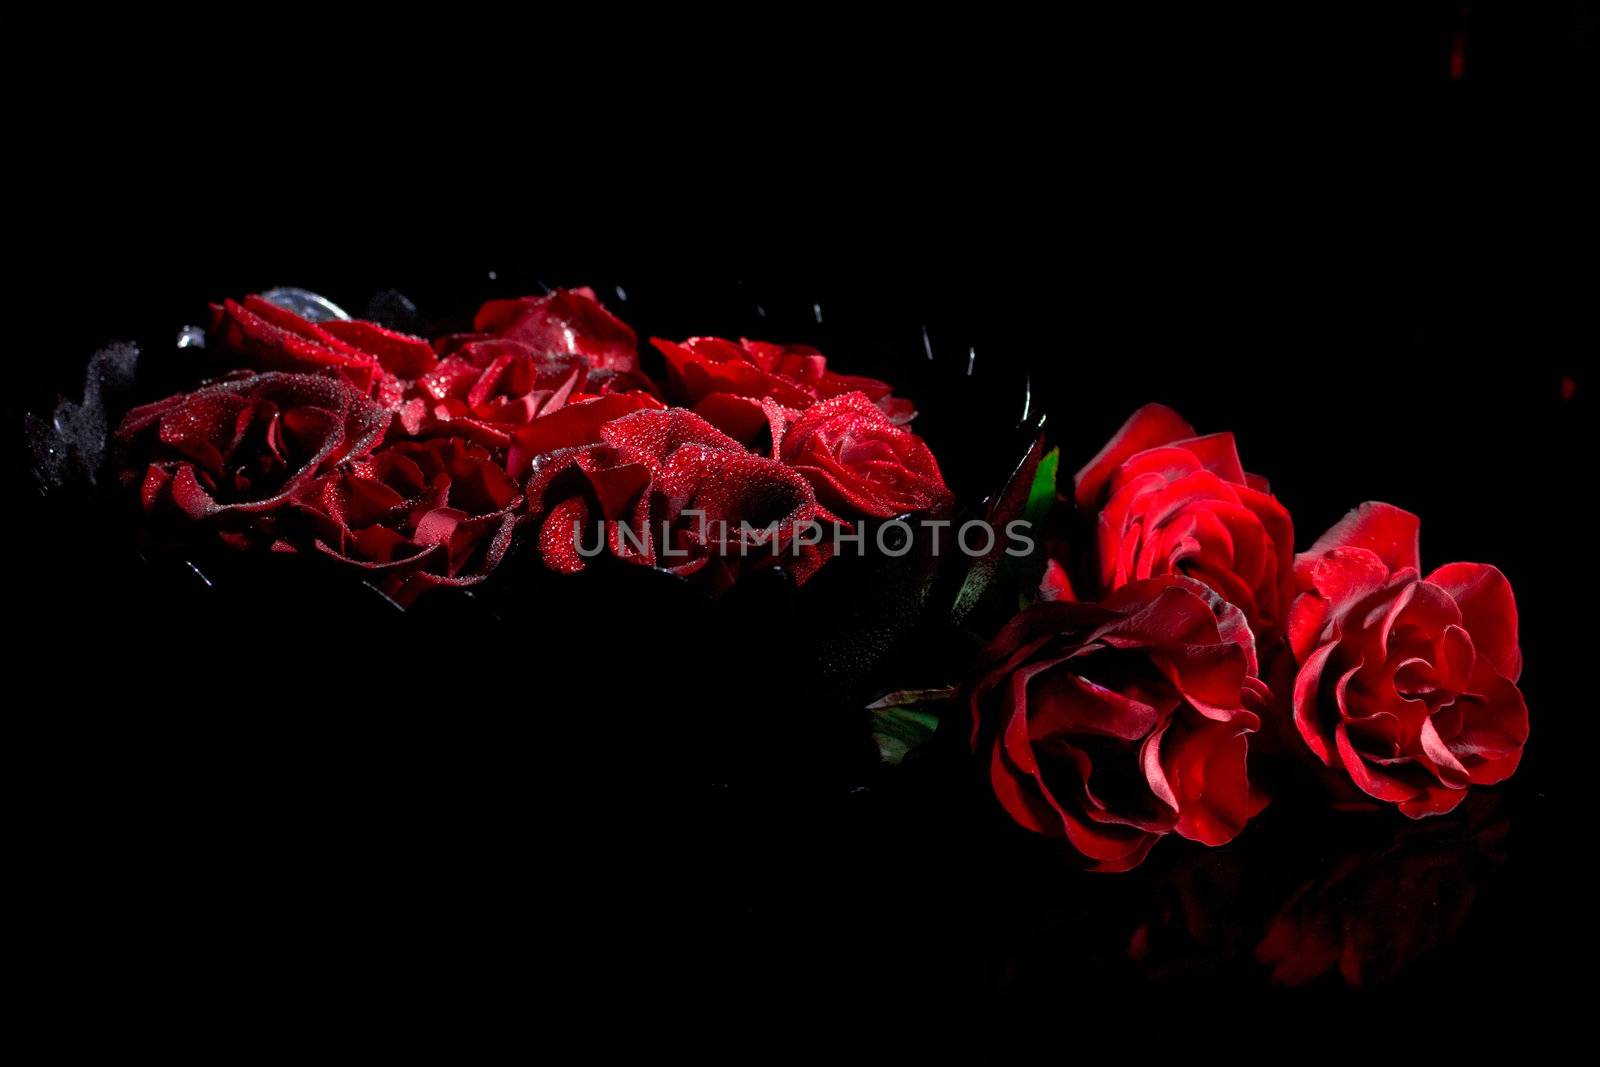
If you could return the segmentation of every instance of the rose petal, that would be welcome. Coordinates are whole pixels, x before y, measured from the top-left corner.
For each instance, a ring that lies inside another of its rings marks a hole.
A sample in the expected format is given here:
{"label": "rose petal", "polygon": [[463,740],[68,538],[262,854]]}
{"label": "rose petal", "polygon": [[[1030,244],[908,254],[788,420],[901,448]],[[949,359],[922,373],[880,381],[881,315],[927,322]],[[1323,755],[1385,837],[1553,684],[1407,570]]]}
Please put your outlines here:
{"label": "rose petal", "polygon": [[1074,480],[1075,498],[1080,507],[1088,508],[1095,503],[1114,472],[1131,456],[1150,448],[1195,436],[1193,428],[1173,410],[1160,404],[1148,404],[1133,413],[1096,456],[1077,473]]}
{"label": "rose petal", "polygon": [[1360,548],[1374,553],[1391,572],[1408,568],[1420,570],[1419,535],[1420,521],[1416,516],[1392,505],[1379,502],[1367,502],[1354,509],[1321,536],[1300,559],[1313,560],[1326,555],[1339,548]]}
{"label": "rose petal", "polygon": [[1517,608],[1510,584],[1499,570],[1491,565],[1472,563],[1451,563],[1436,570],[1425,580],[1446,591],[1459,606],[1463,625],[1471,635],[1478,654],[1488,658],[1502,676],[1513,682],[1520,677],[1521,659],[1517,636]]}

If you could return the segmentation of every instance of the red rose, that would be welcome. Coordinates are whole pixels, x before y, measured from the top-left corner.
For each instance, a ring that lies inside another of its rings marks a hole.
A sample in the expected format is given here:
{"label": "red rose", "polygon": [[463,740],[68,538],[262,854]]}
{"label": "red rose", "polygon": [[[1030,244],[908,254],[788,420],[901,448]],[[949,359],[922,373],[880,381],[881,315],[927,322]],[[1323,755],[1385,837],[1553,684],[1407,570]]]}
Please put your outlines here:
{"label": "red rose", "polygon": [[410,435],[440,433],[462,435],[496,449],[509,447],[514,430],[571,402],[616,391],[653,392],[646,381],[636,375],[594,369],[579,356],[555,354],[538,355],[521,341],[485,340],[463,345],[415,383],[399,414],[403,426]]}
{"label": "red rose", "polygon": [[248,296],[241,304],[230,300],[212,307],[211,339],[215,347],[242,357],[250,369],[335,375],[390,408],[400,403],[403,381],[413,380],[433,369],[437,360],[429,343],[361,320],[333,320],[315,324],[258,296]]}
{"label": "red rose", "polygon": [[141,500],[146,511],[162,511],[213,524],[224,541],[241,546],[253,539],[272,539],[271,517],[298,488],[347,459],[364,456],[380,442],[391,416],[340,379],[313,375],[267,373],[228,380],[132,410],[114,434],[122,459],[121,478],[124,484],[140,483]]}
{"label": "red rose", "polygon": [[[523,440],[542,435],[535,447],[541,453],[527,487],[531,514],[543,517],[538,539],[546,566],[569,573],[584,569],[586,561],[578,548],[601,544],[595,521],[604,520],[604,548],[618,558],[700,578],[716,590],[727,586],[746,568],[782,565],[802,583],[825,561],[828,542],[796,545],[795,538],[808,523],[836,521],[820,506],[807,480],[782,464],[753,453],[694,414],[682,409],[642,410],[602,422],[590,411],[628,398],[608,397],[561,411],[530,426]],[[551,452],[546,446],[559,442],[567,445]],[[762,532],[751,534],[744,523]]]}
{"label": "red rose", "polygon": [[533,357],[576,356],[593,369],[627,375],[638,370],[637,339],[633,330],[602,307],[591,289],[556,290],[545,296],[495,300],[484,303],[476,314],[472,333],[446,336],[435,342],[441,355],[449,355],[468,344],[488,340],[508,341]]}
{"label": "red rose", "polygon": [[898,426],[864,394],[857,391],[818,403],[796,416],[781,434],[775,450],[783,462],[806,476],[824,505],[841,513],[885,519],[912,512],[946,512],[952,497],[942,478],[936,460],[924,442],[914,434]]}
{"label": "red rose", "polygon": [[1528,711],[1516,683],[1521,669],[1515,600],[1509,583],[1494,566],[1472,563],[1451,563],[1420,579],[1417,517],[1390,505],[1370,502],[1353,511],[1296,559],[1295,576],[1300,591],[1289,614],[1288,637],[1298,668],[1293,690],[1294,721],[1307,746],[1326,766],[1341,767],[1366,795],[1392,803],[1413,818],[1449,811],[1462,801],[1470,785],[1501,782],[1515,771],[1528,735]]}
{"label": "red rose", "polygon": [[1099,871],[1122,871],[1138,865],[1158,839],[1171,831],[1211,846],[1227,843],[1262,805],[1251,791],[1246,771],[1247,735],[1257,730],[1267,689],[1258,679],[1254,642],[1243,613],[1199,583],[1174,575],[1124,585],[1101,603],[1040,602],[1025,610],[1004,627],[980,658],[979,679],[970,689],[974,750],[989,749],[992,787],[1011,817],[1029,830],[1064,838]]}
{"label": "red rose", "polygon": [[424,441],[400,441],[299,488],[294,495],[293,507],[308,523],[316,551],[371,572],[381,588],[399,603],[408,604],[430,587],[475,585],[499,564],[510,544],[522,498],[517,487],[485,449],[458,438],[437,438]]}
{"label": "red rose", "polygon": [[601,443],[601,429],[606,423],[644,408],[660,408],[659,402],[647,394],[629,393],[605,395],[567,404],[512,431],[506,469],[513,477],[521,479],[544,457],[562,450]]}
{"label": "red rose", "polygon": [[[1135,580],[1166,574],[1182,574],[1202,582],[1243,610],[1253,629],[1264,641],[1281,626],[1292,591],[1293,530],[1288,512],[1270,494],[1265,480],[1243,471],[1231,433],[1196,436],[1192,427],[1171,409],[1153,403],[1138,410],[1075,479],[1075,501],[1084,517],[1093,517],[1092,548],[1085,546],[1082,561],[1071,558],[1077,537],[1068,537],[1068,567],[1102,595]],[[1047,579],[1046,596],[1061,596],[1061,573],[1055,569]]]}
{"label": "red rose", "polygon": [[657,338],[650,341],[666,358],[675,396],[707,419],[744,407],[758,423],[761,411],[732,402],[734,397],[755,400],[768,398],[787,408],[801,411],[815,402],[853,392],[863,393],[897,424],[908,423],[915,413],[910,401],[893,397],[890,384],[865,377],[838,374],[827,369],[825,357],[814,348],[745,340],[736,343],[712,337],[695,337],[678,344]]}

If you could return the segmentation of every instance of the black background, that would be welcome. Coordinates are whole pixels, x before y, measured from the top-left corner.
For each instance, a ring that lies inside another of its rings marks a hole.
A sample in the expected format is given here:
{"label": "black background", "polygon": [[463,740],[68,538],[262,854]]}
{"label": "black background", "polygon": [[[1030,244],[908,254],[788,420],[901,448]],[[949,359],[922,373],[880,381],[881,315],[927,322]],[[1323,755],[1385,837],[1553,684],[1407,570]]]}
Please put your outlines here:
{"label": "black background", "polygon": [[[1424,566],[1464,559],[1497,563],[1517,590],[1533,733],[1522,770],[1499,790],[1509,858],[1463,868],[1479,896],[1460,935],[1365,996],[1433,1010],[1485,1000],[1546,1008],[1591,921],[1571,871],[1584,852],[1585,547],[1597,274],[1581,147],[1592,138],[1592,9],[1562,4],[1542,13],[1474,3],[1194,26],[1151,12],[1135,25],[987,26],[953,40],[924,27],[777,26],[746,46],[618,49],[595,30],[494,27],[405,56],[380,33],[362,51],[102,44],[81,59],[95,102],[64,115],[22,117],[39,188],[19,203],[21,298],[8,408],[46,409],[99,343],[128,336],[158,342],[214,298],[298,283],[352,306],[391,286],[441,317],[536,283],[623,286],[618,312],[646,333],[742,332],[759,302],[782,340],[817,341],[846,369],[913,374],[925,325],[943,357],[976,348],[985,383],[970,394],[947,382],[916,392],[943,460],[971,449],[982,482],[1025,374],[1072,470],[1141,402],[1171,403],[1203,431],[1229,429],[1296,518],[1298,548],[1361,500],[1384,499],[1421,514]],[[772,724],[715,746],[732,774],[706,774],[676,725],[644,723],[638,706],[694,707],[706,671],[757,716],[782,678],[702,617],[707,655],[689,663],[653,647],[624,679],[601,672],[650,625],[590,602],[564,602],[559,630],[595,633],[590,655],[541,654],[538,626],[477,645],[451,618],[353,631],[330,604],[279,596],[252,619],[86,558],[120,531],[37,507],[20,469],[9,553],[22,591],[17,659],[21,825],[43,906],[29,923],[47,946],[35,983],[48,995],[104,994],[127,1007],[149,985],[211,1013],[321,1014],[370,997],[517,1011],[528,1002],[692,1003],[691,1020],[752,1003],[867,1004],[907,994],[930,1012],[978,992],[1132,1004],[1268,995],[1248,937],[1165,968],[1136,966],[1123,950],[1203,858],[1172,840],[1138,876],[1092,878],[1010,827],[942,762],[896,779],[846,756],[813,771],[772,754]],[[1394,833],[1396,822],[1300,826],[1293,810],[1270,810],[1231,850],[1245,912]],[[1319,1007],[1349,997],[1334,977],[1272,1003]],[[1450,78],[1451,41],[1463,33],[1466,73]]]}

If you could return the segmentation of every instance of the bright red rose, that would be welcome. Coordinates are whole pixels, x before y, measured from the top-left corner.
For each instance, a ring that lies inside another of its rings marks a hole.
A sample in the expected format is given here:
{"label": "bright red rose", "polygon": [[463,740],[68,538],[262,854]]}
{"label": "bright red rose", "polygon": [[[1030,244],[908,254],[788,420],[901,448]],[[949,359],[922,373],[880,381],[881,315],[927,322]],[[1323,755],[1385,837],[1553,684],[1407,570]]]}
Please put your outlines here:
{"label": "bright red rose", "polygon": [[[1100,595],[1133,581],[1165,574],[1182,574],[1202,582],[1243,610],[1253,629],[1264,641],[1280,629],[1292,591],[1293,532],[1290,517],[1259,476],[1244,473],[1231,433],[1196,436],[1193,428],[1171,409],[1154,403],[1138,410],[1075,478],[1075,499],[1079,512],[1094,525],[1084,538],[1068,535],[1066,569]],[[1045,596],[1061,596],[1065,583],[1058,568],[1048,574]]]}
{"label": "bright red rose", "polygon": [[333,320],[315,324],[258,296],[248,296],[241,304],[230,300],[212,307],[211,342],[216,348],[242,357],[246,366],[258,370],[336,375],[389,408],[399,404],[405,382],[432,371],[436,361],[432,347],[425,341],[361,320]]}
{"label": "bright red rose", "polygon": [[441,355],[450,355],[469,343],[492,340],[511,342],[524,353],[535,357],[574,356],[595,370],[630,375],[638,370],[637,339],[633,330],[605,309],[590,288],[555,290],[545,296],[495,300],[484,303],[476,314],[472,333],[445,336],[434,342]]}
{"label": "bright red rose", "polygon": [[[523,499],[516,485],[483,448],[458,438],[435,438],[426,441],[400,441],[298,488],[292,506],[308,527],[315,551],[368,571],[383,591],[404,606],[431,587],[477,585],[499,564],[509,546]],[[299,548],[291,542],[278,548]]]}
{"label": "bright red rose", "polygon": [[539,536],[541,554],[548,567],[571,574],[587,566],[579,547],[603,546],[612,556],[703,580],[714,589],[724,588],[746,569],[781,565],[803,583],[825,560],[829,541],[808,545],[800,531],[810,524],[837,521],[818,502],[807,480],[782,464],[753,453],[697,416],[683,409],[643,410],[605,421],[590,417],[591,410],[629,398],[608,396],[536,421],[524,437],[541,434],[528,491],[530,514],[542,517]]}
{"label": "bright red rose", "polygon": [[225,541],[238,546],[272,538],[274,514],[296,490],[342,461],[366,455],[380,442],[391,416],[337,377],[270,373],[231,379],[132,410],[114,433],[124,485],[139,483],[143,508],[210,524]]}
{"label": "bright red rose", "polygon": [[1249,734],[1257,731],[1268,690],[1258,679],[1254,640],[1242,612],[1196,581],[1171,575],[1124,585],[1099,604],[1042,601],[1023,611],[1004,627],[981,656],[977,682],[969,689],[974,751],[987,752],[994,791],[1011,817],[1028,830],[1065,839],[1098,871],[1123,871],[1139,865],[1155,842],[1170,831],[1214,847],[1232,840],[1264,802],[1251,792],[1246,767]]}
{"label": "bright red rose", "polygon": [[1528,735],[1528,711],[1516,683],[1521,669],[1515,600],[1509,583],[1494,566],[1472,563],[1450,563],[1421,579],[1417,517],[1391,505],[1370,502],[1353,511],[1296,559],[1295,575],[1300,592],[1289,614],[1288,637],[1298,668],[1293,690],[1294,722],[1307,747],[1328,767],[1341,767],[1366,795],[1391,803],[1413,818],[1450,811],[1460,803],[1471,786],[1501,782],[1515,771]]}
{"label": "bright red rose", "polygon": [[781,433],[774,451],[785,463],[805,476],[824,505],[842,514],[885,519],[912,512],[948,512],[952,499],[935,459],[925,443],[913,433],[898,426],[864,394],[857,391],[817,403],[799,414]]}
{"label": "bright red rose", "polygon": [[653,337],[651,342],[667,360],[674,396],[710,420],[744,407],[758,423],[761,417],[759,405],[737,404],[735,398],[758,401],[766,397],[789,409],[803,410],[815,402],[854,392],[863,393],[898,425],[910,421],[915,412],[910,401],[892,396],[892,385],[875,379],[839,374],[828,369],[825,357],[814,348],[747,340],[736,342],[710,337],[695,337],[678,344]]}

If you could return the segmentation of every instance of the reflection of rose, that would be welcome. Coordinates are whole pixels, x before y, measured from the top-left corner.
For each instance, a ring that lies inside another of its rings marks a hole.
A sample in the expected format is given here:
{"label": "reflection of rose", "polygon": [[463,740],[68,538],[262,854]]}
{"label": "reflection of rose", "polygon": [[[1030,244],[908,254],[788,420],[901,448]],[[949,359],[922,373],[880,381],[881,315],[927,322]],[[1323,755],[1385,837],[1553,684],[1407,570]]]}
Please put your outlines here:
{"label": "reflection of rose", "polygon": [[818,403],[799,414],[783,433],[778,452],[782,461],[808,478],[822,503],[842,514],[887,519],[905,513],[947,510],[951,498],[932,453],[918,436],[894,424],[864,393],[851,393]]}
{"label": "reflection of rose", "polygon": [[1246,770],[1248,735],[1260,727],[1258,713],[1268,692],[1256,677],[1254,640],[1240,611],[1191,579],[1169,576],[1125,585],[1100,604],[1042,601],[1012,618],[982,655],[978,681],[970,689],[974,748],[987,751],[995,793],[1014,820],[1032,831],[1064,838],[1099,871],[1121,871],[1137,866],[1159,838],[1170,832],[1213,846],[1234,838],[1262,803],[1252,796]]}
{"label": "reflection of rose", "polygon": [[798,532],[813,521],[832,521],[805,479],[785,465],[753,453],[694,414],[681,409],[641,410],[605,421],[588,416],[594,405],[617,405],[629,399],[619,395],[568,408],[530,426],[521,440],[540,439],[531,447],[541,454],[528,486],[531,514],[540,518],[539,545],[547,567],[571,573],[587,565],[579,547],[597,546],[602,535],[594,527],[603,519],[606,551],[617,558],[696,577],[716,589],[724,588],[745,569],[783,565],[802,583],[825,561],[829,538],[816,545],[794,544]]}
{"label": "reflection of rose", "polygon": [[1272,982],[1297,987],[1336,969],[1347,984],[1357,987],[1393,978],[1402,968],[1455,935],[1466,919],[1475,900],[1477,879],[1484,864],[1502,861],[1501,847],[1510,826],[1505,820],[1486,821],[1491,806],[1465,826],[1434,823],[1412,828],[1380,851],[1345,856],[1328,876],[1305,882],[1272,920],[1255,952],[1257,960],[1271,969]]}
{"label": "reflection of rose", "polygon": [[366,456],[382,438],[391,416],[338,378],[311,375],[268,373],[224,381],[130,411],[116,431],[123,484],[138,483],[144,509],[206,525],[235,547],[272,539],[279,510],[296,490],[345,460]]}
{"label": "reflection of rose", "polygon": [[1486,794],[1475,797],[1447,818],[1404,824],[1397,833],[1382,820],[1330,813],[1295,817],[1293,823],[1262,829],[1263,837],[1225,849],[1192,853],[1161,877],[1154,906],[1130,934],[1125,953],[1148,978],[1211,981],[1218,972],[1253,954],[1275,985],[1299,986],[1335,973],[1352,987],[1388,981],[1454,936],[1467,918],[1480,883],[1489,869],[1504,862],[1509,822],[1497,816],[1498,798]]}
{"label": "reflection of rose", "polygon": [[1252,925],[1260,917],[1252,907],[1261,878],[1250,878],[1251,867],[1240,858],[1236,847],[1192,853],[1161,879],[1154,908],[1131,932],[1124,952],[1151,980],[1162,981],[1215,973],[1251,943]]}
{"label": "reflection of rose", "polygon": [[1528,710],[1515,683],[1521,670],[1516,607],[1510,584],[1494,566],[1471,563],[1452,563],[1420,578],[1417,517],[1391,505],[1370,503],[1349,514],[1296,560],[1296,577],[1302,591],[1293,604],[1287,632],[1299,671],[1292,688],[1294,721],[1305,744],[1325,765],[1341,768],[1362,791],[1414,818],[1450,811],[1466,796],[1469,786],[1500,782],[1515,771],[1528,735]]}
{"label": "reflection of rose", "polygon": [[381,588],[403,605],[431,587],[475,585],[499,564],[509,546],[522,500],[518,488],[483,448],[457,438],[438,438],[425,441],[401,441],[303,486],[295,493],[294,508],[309,529],[317,551],[370,572]]}
{"label": "reflection of rose", "polygon": [[[1075,477],[1075,498],[1080,512],[1094,521],[1092,531],[1067,538],[1065,565],[1101,594],[1128,582],[1163,574],[1181,574],[1203,582],[1242,610],[1263,642],[1281,625],[1292,589],[1293,532],[1290,517],[1258,476],[1244,473],[1231,433],[1197,436],[1192,427],[1171,409],[1155,403],[1136,411],[1105,447]],[[1047,595],[1061,596],[1065,575],[1057,566],[1047,575]]]}

